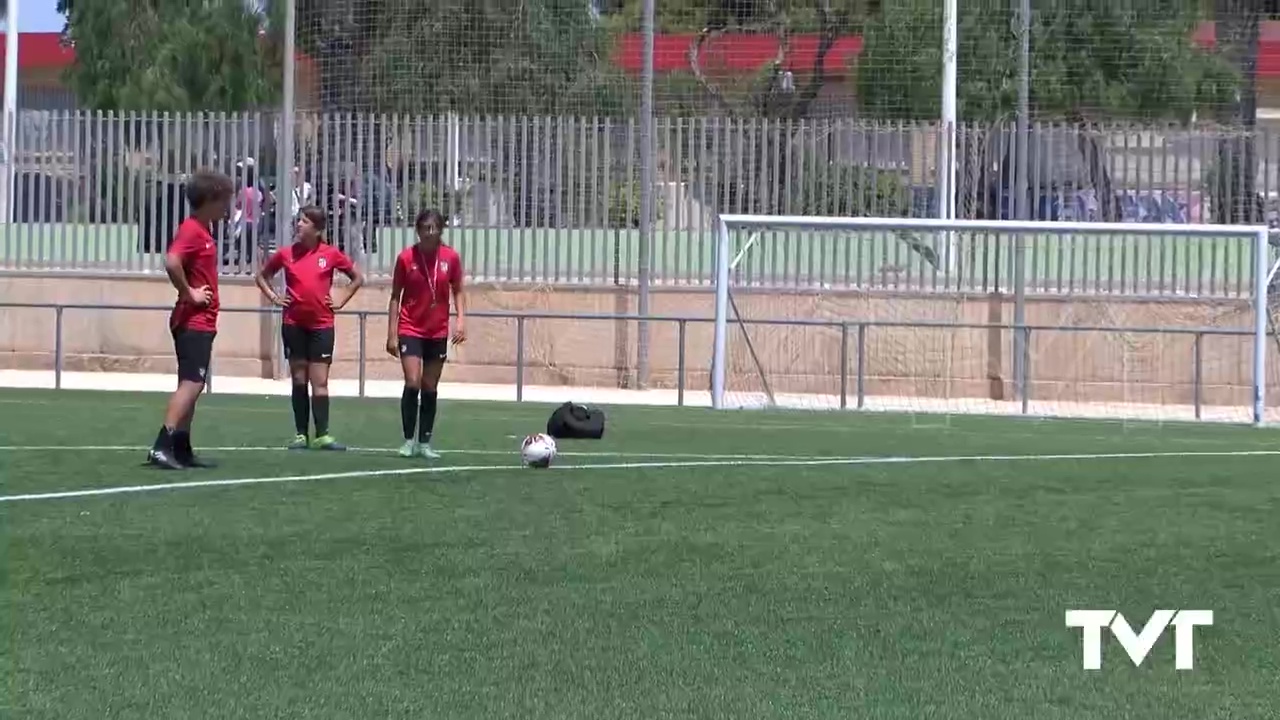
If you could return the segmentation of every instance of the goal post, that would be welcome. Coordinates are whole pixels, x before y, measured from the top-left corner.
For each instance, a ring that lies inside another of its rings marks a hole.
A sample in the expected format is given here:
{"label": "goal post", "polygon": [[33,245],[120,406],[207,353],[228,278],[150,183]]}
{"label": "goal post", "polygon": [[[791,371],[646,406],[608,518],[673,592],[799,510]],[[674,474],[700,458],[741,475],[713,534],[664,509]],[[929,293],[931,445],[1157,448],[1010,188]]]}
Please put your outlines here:
{"label": "goal post", "polygon": [[[711,375],[712,406],[717,409],[785,407],[819,409],[852,407],[926,414],[995,413],[1140,419],[1220,419],[1262,425],[1266,420],[1268,328],[1272,321],[1268,290],[1276,275],[1266,226],[1234,225],[815,217],[726,214],[718,218],[714,271],[715,309]],[[1112,363],[1092,377],[1043,378],[1023,367],[1009,383],[1015,399],[974,389],[992,380],[974,369],[980,355],[1014,368],[1037,352],[1042,365],[1064,365],[1072,351],[1081,366]],[[1004,310],[1020,303],[1019,318],[1030,300],[1042,304],[1049,299],[1075,309],[1074,328],[1036,321],[1008,322]],[[913,379],[911,369],[868,369],[867,353],[884,362],[895,355],[928,357],[932,369]],[[915,302],[952,303],[955,309],[931,318],[895,318],[892,309]],[[1083,396],[1086,385],[1101,399],[1091,410],[1083,400],[1038,400],[1036,387]],[[992,335],[991,348],[1037,340],[1036,350],[980,349],[961,330]],[[869,352],[861,335],[899,336]],[[973,319],[979,304],[997,315],[982,322]],[[859,348],[848,349],[849,327],[858,329]],[[931,340],[900,340],[912,332],[927,333]],[[845,386],[855,383],[859,402],[849,401]],[[1093,342],[1108,348],[1063,350]],[[1231,377],[1251,362],[1251,377]],[[878,262],[892,252],[896,262]],[[934,389],[902,390],[914,384]],[[874,302],[879,314],[864,309]]]}

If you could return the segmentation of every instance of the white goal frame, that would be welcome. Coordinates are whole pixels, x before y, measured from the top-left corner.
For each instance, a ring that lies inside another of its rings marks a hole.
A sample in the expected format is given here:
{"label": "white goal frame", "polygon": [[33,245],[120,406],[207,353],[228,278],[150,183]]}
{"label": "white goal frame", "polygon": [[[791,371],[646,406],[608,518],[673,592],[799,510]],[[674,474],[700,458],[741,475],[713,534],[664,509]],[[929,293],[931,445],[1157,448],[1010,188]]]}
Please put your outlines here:
{"label": "white goal frame", "polygon": [[1263,426],[1265,416],[1265,380],[1268,319],[1268,288],[1280,265],[1280,260],[1273,265],[1269,258],[1269,228],[1264,225],[1171,224],[1091,222],[964,220],[951,220],[916,218],[826,217],[725,214],[717,218],[717,238],[714,269],[715,309],[711,380],[712,408],[719,410],[725,409],[728,328],[730,323],[730,287],[732,270],[737,261],[734,257],[731,230],[910,231],[940,233],[957,232],[1030,233],[1163,234],[1196,237],[1237,237],[1254,240],[1254,273],[1252,293],[1254,318],[1253,338],[1252,421],[1255,426]]}

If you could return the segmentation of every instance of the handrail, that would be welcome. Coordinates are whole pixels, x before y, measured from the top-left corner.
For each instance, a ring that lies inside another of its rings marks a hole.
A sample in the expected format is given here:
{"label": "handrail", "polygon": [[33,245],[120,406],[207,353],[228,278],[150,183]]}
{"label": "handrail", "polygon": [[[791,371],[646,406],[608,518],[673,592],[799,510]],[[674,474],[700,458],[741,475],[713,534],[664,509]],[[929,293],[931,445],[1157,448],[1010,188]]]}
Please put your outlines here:
{"label": "handrail", "polygon": [[[846,319],[813,319],[771,318],[734,321],[750,325],[833,328],[841,331],[840,408],[847,409],[849,405],[849,350],[850,334],[855,338],[856,366],[854,381],[855,410],[866,408],[866,351],[868,331],[877,328],[947,328],[961,330],[999,330],[1023,333],[1024,365],[1031,376],[1030,335],[1035,332],[1129,332],[1193,337],[1193,378],[1195,419],[1202,419],[1203,345],[1204,336],[1251,337],[1256,334],[1250,329],[1205,327],[1089,326],[1060,326],[1039,324],[977,323],[924,320],[898,321]],[[686,390],[687,325],[691,323],[714,324],[714,317],[619,313],[512,312],[511,311],[469,311],[468,317],[516,320],[516,364],[515,401],[524,401],[524,391],[526,323],[530,320],[548,320],[654,322],[676,323],[678,327],[677,370],[677,406],[684,406]],[[132,305],[112,304],[0,302],[0,309],[51,310],[55,313],[54,331],[55,337],[54,387],[61,390],[64,369],[63,328],[66,311],[109,311],[170,312],[172,305]],[[365,338],[369,317],[385,317],[385,310],[336,310],[335,315],[356,318],[360,325],[358,347],[358,396],[366,397],[366,367],[368,359]],[[219,312],[237,314],[278,314],[280,309],[273,307],[222,307]],[[1029,383],[1023,383],[1021,410],[1024,415],[1029,413]],[[213,370],[209,368],[207,382],[212,390]]]}

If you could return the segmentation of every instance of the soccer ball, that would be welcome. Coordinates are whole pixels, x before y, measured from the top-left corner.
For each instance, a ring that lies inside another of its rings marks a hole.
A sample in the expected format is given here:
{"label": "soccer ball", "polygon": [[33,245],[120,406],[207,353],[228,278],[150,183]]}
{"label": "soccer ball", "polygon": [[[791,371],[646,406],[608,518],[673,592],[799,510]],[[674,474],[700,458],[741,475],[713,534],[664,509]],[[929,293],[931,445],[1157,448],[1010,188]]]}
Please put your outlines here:
{"label": "soccer ball", "polygon": [[538,468],[548,468],[556,456],[557,450],[555,441],[551,436],[541,433],[525,436],[521,446],[521,453],[522,463],[526,466]]}

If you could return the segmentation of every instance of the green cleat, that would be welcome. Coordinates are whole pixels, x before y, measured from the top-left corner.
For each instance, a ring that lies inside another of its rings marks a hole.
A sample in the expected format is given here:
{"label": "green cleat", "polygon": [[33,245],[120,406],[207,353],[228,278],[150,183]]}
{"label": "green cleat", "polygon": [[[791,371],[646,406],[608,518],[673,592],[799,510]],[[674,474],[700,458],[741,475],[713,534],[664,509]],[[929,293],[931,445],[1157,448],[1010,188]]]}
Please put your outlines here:
{"label": "green cleat", "polygon": [[429,443],[424,443],[419,446],[418,451],[421,457],[433,460],[440,458],[440,454],[432,449]]}
{"label": "green cleat", "polygon": [[299,433],[287,447],[290,450],[306,450],[309,446],[307,435],[300,434]]}
{"label": "green cleat", "polygon": [[418,453],[419,449],[417,443],[412,440],[406,440],[399,450],[398,453],[400,457],[407,458],[415,457]]}
{"label": "green cleat", "polygon": [[339,443],[330,435],[326,434],[318,437],[312,441],[310,446],[312,449],[330,451],[345,451],[346,447]]}

